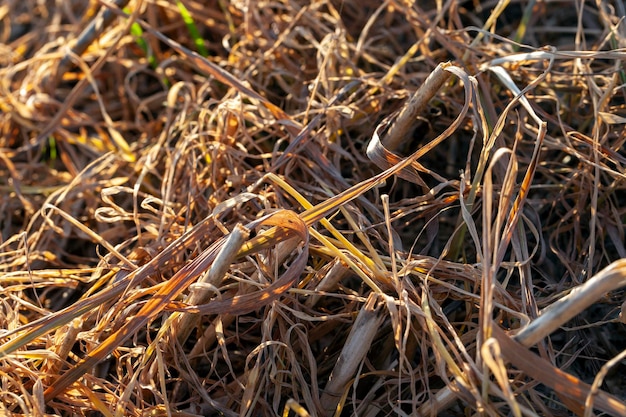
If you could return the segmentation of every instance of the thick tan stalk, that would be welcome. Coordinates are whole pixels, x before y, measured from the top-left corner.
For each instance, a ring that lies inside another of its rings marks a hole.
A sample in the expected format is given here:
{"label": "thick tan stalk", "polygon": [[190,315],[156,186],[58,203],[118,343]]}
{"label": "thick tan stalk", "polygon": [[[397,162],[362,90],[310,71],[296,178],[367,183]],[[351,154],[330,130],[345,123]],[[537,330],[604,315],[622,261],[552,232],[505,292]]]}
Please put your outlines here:
{"label": "thick tan stalk", "polygon": [[386,149],[392,152],[399,148],[400,144],[405,140],[419,115],[452,74],[444,69],[451,65],[449,62],[439,64],[427,78],[417,91],[412,95],[408,102],[403,108],[395,121],[391,126],[382,141],[382,143]]}
{"label": "thick tan stalk", "polygon": [[[199,305],[207,303],[214,294],[212,288],[220,287],[219,286],[231,265],[235,260],[242,245],[248,238],[251,231],[240,224],[237,224],[233,231],[229,234],[225,243],[216,257],[207,274],[203,275],[198,281],[201,286],[194,288],[185,301],[189,305]],[[175,326],[178,339],[181,344],[184,344],[189,335],[192,331],[196,320],[198,319],[198,315],[181,313],[178,319],[179,321]]]}
{"label": "thick tan stalk", "polygon": [[359,365],[366,355],[377,332],[384,317],[379,313],[382,305],[378,298],[377,294],[371,293],[358,315],[330,376],[320,401],[326,415],[333,415],[345,390],[347,385],[351,379],[355,377],[355,373]]}

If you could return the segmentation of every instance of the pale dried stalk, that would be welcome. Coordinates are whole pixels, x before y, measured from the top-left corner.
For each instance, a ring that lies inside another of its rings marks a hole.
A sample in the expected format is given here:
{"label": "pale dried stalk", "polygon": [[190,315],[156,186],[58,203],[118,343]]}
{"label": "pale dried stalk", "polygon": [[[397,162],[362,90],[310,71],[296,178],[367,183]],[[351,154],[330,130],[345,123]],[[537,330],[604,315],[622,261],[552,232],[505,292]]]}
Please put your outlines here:
{"label": "pale dried stalk", "polygon": [[393,152],[398,149],[402,142],[405,141],[416,119],[439,90],[452,74],[444,69],[452,64],[447,63],[440,63],[426,79],[420,87],[411,97],[408,102],[400,112],[395,121],[391,126],[382,141],[383,146],[388,150]]}
{"label": "pale dried stalk", "polygon": [[[219,286],[231,265],[235,260],[243,244],[248,238],[250,234],[250,230],[238,223],[233,230],[228,236],[224,245],[220,250],[210,268],[207,274],[203,275],[198,281],[198,285],[194,286],[191,292],[186,298],[184,302],[190,305],[196,305],[205,304],[209,302],[213,294],[211,289]],[[186,313],[174,313],[172,317],[178,340],[182,345],[191,333],[198,315]]]}
{"label": "pale dried stalk", "polygon": [[380,310],[383,304],[380,302],[377,294],[371,293],[364,305],[362,307],[352,327],[349,335],[344,345],[320,400],[322,407],[326,415],[333,415],[345,391],[349,380],[355,376],[355,372],[367,353],[373,340],[377,333],[383,320],[384,316],[380,314]]}
{"label": "pale dried stalk", "polygon": [[346,265],[338,261],[334,261],[333,263],[315,288],[315,289],[308,299],[306,300],[305,304],[309,307],[315,306],[322,296],[321,293],[334,290],[340,280],[346,276],[350,270]]}
{"label": "pale dried stalk", "polygon": [[[531,347],[587,308],[607,293],[626,286],[626,259],[621,259],[612,263],[589,280],[575,288],[567,295],[543,310],[538,318],[534,320],[511,338],[526,347]],[[419,415],[428,415],[432,412],[440,412],[449,407],[457,397],[450,386],[439,391],[432,401],[423,405],[419,410]],[[450,385],[457,385],[453,381]]]}
{"label": "pale dried stalk", "polygon": [[584,417],[589,417],[593,416],[594,402],[595,398],[594,397],[600,392],[600,388],[605,378],[610,370],[614,368],[618,364],[626,359],[626,350],[621,352],[621,353],[605,363],[595,377],[585,401],[585,412]]}
{"label": "pale dried stalk", "polygon": [[612,263],[589,280],[575,288],[567,295],[543,310],[538,318],[531,322],[512,338],[527,347],[534,345],[547,336],[609,292],[626,286],[626,259],[621,259]]}
{"label": "pale dried stalk", "polygon": [[[428,87],[423,94],[418,91],[409,104],[399,117],[400,123],[390,127],[393,122],[394,118],[390,116],[377,126],[367,147],[366,154],[370,160],[382,169],[394,168],[394,174],[399,177],[422,186],[425,191],[429,188],[419,175],[419,171],[432,173],[417,162],[419,158],[433,149],[459,129],[461,120],[466,116],[471,101],[475,101],[475,88],[477,83],[474,77],[470,76],[462,69],[447,62],[439,64],[434,73],[438,74],[428,78],[433,80],[424,82]],[[462,80],[466,98],[463,108],[457,117],[438,137],[423,145],[415,151],[407,158],[403,158],[388,149],[394,147],[393,143],[401,139],[412,122],[411,115],[415,115],[415,110],[418,105],[424,105],[429,95],[437,93],[435,88],[446,80],[449,75],[438,75],[439,70],[453,74]],[[386,136],[382,140],[381,136]]]}

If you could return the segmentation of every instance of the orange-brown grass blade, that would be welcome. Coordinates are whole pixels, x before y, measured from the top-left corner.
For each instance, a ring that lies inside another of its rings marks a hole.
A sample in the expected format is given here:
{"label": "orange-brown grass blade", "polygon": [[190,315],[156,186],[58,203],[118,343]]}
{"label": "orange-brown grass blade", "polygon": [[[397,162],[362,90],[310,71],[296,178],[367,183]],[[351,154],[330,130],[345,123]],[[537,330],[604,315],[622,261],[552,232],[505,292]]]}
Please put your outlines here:
{"label": "orange-brown grass blade", "polygon": [[[626,286],[626,259],[621,259],[612,263],[589,280],[575,288],[567,295],[544,309],[538,318],[528,324],[512,337],[514,346],[532,347],[568,321],[598,300],[602,295],[622,287]],[[586,397],[589,392],[589,386],[579,384],[579,380],[555,368],[550,373],[560,372],[555,378],[548,376],[548,380],[542,380],[546,376],[534,368],[528,370],[524,363],[530,367],[538,358],[526,349],[526,353],[520,349],[510,356],[502,355],[509,361],[532,377],[537,379],[556,390],[558,395],[567,386],[571,390],[562,397],[573,409],[579,411],[580,405],[585,403]],[[438,392],[433,400],[420,408],[420,414],[427,415],[434,411],[447,407],[456,397],[452,389],[447,388]],[[503,352],[511,353],[511,348],[507,346],[508,340],[503,341],[501,335],[503,331],[497,325],[491,325],[491,336],[499,340]],[[604,406],[613,408],[622,403],[608,402],[594,403],[597,408],[605,410]],[[546,362],[542,369],[549,369],[550,364]],[[626,412],[619,412],[612,415],[626,415]],[[507,335],[503,335],[506,339],[510,339]]]}
{"label": "orange-brown grass blade", "polygon": [[195,227],[171,244],[148,263],[130,273],[122,279],[116,281],[108,288],[96,294],[83,299],[64,309],[27,324],[11,332],[7,333],[2,337],[6,338],[18,332],[23,333],[0,346],[0,358],[5,356],[26,345],[37,338],[65,324],[87,312],[123,294],[126,289],[137,285],[150,276],[155,274],[168,260],[198,241],[214,229],[213,219],[209,218]]}
{"label": "orange-brown grass blade", "polygon": [[[530,351],[525,347],[512,339],[498,326],[493,326],[492,336],[497,339],[500,345],[502,354],[505,359],[532,378],[552,388],[567,404],[569,408],[580,416],[584,410],[585,401],[592,387],[577,378],[553,366],[549,362]],[[622,401],[603,391],[597,391],[594,396],[594,407],[615,416],[626,416],[626,406]]]}
{"label": "orange-brown grass blade", "polygon": [[[44,392],[45,402],[49,401],[58,395],[90,369],[103,360],[125,341],[158,314],[168,307],[170,303],[204,272],[210,267],[218,252],[225,242],[225,238],[221,238],[179,271],[149,299],[136,315],[103,342],[76,365],[57,380]],[[281,278],[265,289],[228,300],[212,302],[203,309],[192,309],[192,311],[200,311],[207,314],[212,313],[222,313],[243,314],[257,309],[271,302],[291,287],[306,265],[308,253],[308,230],[296,213],[287,210],[277,212],[253,222],[246,227],[251,228],[263,226],[278,226],[283,229],[288,229],[292,234],[296,234],[304,244],[304,248]]]}

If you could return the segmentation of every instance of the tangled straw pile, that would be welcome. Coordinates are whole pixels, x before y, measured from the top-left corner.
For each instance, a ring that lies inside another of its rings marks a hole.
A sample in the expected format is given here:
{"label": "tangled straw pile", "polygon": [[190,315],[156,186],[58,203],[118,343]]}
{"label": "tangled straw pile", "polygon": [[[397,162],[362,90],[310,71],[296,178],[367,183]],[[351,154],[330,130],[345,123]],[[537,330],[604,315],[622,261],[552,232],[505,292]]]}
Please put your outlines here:
{"label": "tangled straw pile", "polygon": [[26,0],[0,5],[0,250],[1,289],[0,402],[3,414],[68,415],[382,416],[387,415],[591,415],[594,409],[612,415],[626,415],[624,365],[626,332],[619,320],[626,275],[626,150],[625,27],[623,3],[485,2],[318,1],[192,1],[40,2]]}

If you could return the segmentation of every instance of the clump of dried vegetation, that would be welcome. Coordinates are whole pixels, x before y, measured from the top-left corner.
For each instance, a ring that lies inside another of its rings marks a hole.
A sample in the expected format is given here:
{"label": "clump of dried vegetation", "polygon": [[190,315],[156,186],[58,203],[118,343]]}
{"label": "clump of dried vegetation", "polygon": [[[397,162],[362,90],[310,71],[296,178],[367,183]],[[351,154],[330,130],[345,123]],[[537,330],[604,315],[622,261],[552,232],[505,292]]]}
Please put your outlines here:
{"label": "clump of dried vegetation", "polygon": [[626,133],[625,13],[622,2],[449,2],[259,0],[69,2],[9,1],[0,5],[0,282],[1,286],[0,405],[3,414],[68,415],[382,416],[387,415],[625,415],[625,332],[620,313],[626,282]]}

